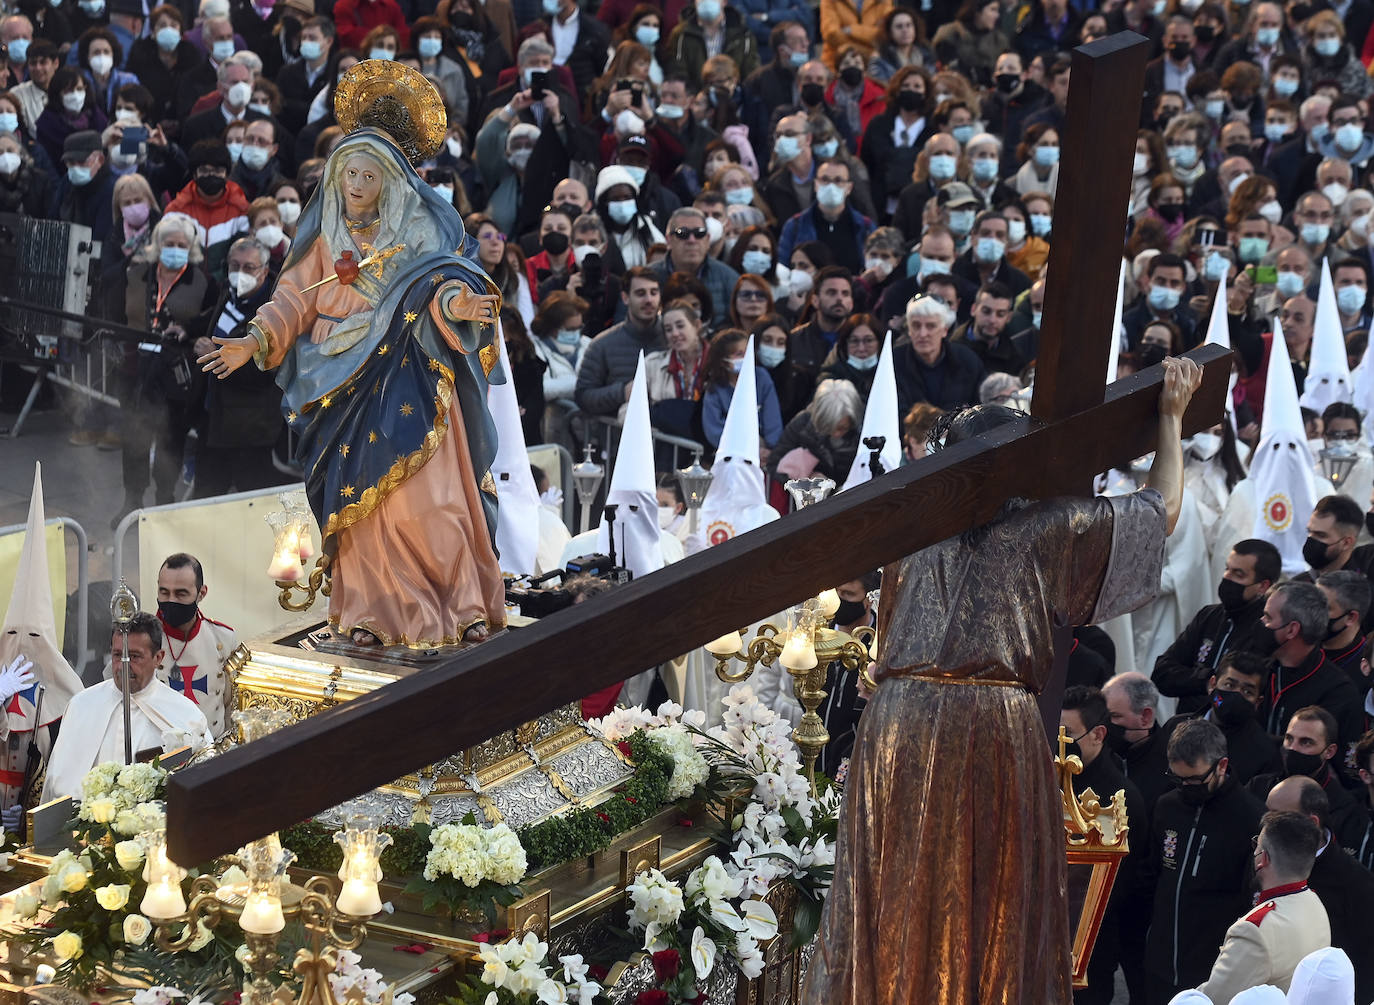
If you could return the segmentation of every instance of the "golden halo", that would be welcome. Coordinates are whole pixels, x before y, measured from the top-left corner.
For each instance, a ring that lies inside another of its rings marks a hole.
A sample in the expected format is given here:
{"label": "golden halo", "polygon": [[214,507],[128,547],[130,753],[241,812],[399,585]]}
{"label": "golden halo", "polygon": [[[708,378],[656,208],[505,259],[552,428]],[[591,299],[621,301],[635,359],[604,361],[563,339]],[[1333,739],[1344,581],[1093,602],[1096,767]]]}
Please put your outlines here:
{"label": "golden halo", "polygon": [[414,165],[436,154],[444,142],[447,131],[446,114],[442,98],[436,87],[420,73],[396,61],[369,59],[359,62],[347,71],[336,86],[334,100],[336,121],[347,135],[362,127],[374,127],[390,135]]}

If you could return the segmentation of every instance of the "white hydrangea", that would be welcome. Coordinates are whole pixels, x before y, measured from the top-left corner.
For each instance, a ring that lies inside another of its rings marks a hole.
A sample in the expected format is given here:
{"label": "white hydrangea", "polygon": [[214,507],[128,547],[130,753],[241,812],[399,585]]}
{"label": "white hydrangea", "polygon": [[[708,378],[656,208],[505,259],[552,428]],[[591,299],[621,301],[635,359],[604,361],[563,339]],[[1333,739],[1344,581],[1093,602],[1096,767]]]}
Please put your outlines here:
{"label": "white hydrangea", "polygon": [[684,799],[692,795],[698,786],[707,780],[710,770],[709,765],[705,758],[696,748],[691,734],[681,725],[670,725],[657,728],[648,734],[648,739],[673,760],[673,773],[668,784],[668,797],[672,800]]}
{"label": "white hydrangea", "polygon": [[481,864],[485,877],[495,882],[506,885],[517,883],[524,878],[528,865],[526,853],[514,831],[503,822],[483,831],[481,838]]}
{"label": "white hydrangea", "polygon": [[430,834],[431,849],[427,857],[424,873],[426,880],[433,881],[440,875],[453,876],[469,887],[476,887],[485,879],[505,885],[516,883],[523,879],[528,867],[527,856],[516,834],[504,823],[491,828],[462,824],[448,824],[434,829]]}

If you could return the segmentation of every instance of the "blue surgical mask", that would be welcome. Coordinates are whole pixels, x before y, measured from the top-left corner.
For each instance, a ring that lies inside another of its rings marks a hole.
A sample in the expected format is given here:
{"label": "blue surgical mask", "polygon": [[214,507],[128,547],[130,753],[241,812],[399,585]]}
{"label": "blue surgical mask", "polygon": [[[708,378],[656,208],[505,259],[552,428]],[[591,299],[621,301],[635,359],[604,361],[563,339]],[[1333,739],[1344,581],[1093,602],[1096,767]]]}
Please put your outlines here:
{"label": "blue surgical mask", "polygon": [[185,267],[189,260],[189,249],[167,246],[160,249],[159,260],[166,269],[180,269]]}
{"label": "blue surgical mask", "polygon": [[966,144],[975,134],[975,127],[971,124],[956,126],[951,129],[951,134],[956,141],[962,146]]}
{"label": "blue surgical mask", "polygon": [[713,22],[720,18],[722,13],[722,6],[719,0],[697,0],[696,9],[699,21],[708,22]]}
{"label": "blue surgical mask", "polygon": [[374,47],[369,51],[369,59],[388,61],[394,59],[394,53],[390,50],[378,47]]}
{"label": "blue surgical mask", "polygon": [[1041,237],[1046,237],[1050,232],[1052,224],[1052,216],[1045,214],[1030,213],[1029,218],[1032,233],[1036,236]]}
{"label": "blue surgical mask", "polygon": [[642,45],[651,48],[658,44],[660,37],[660,28],[648,25],[640,24],[635,28],[635,36],[637,41]]}
{"label": "blue surgical mask", "polygon": [[[169,52],[176,49],[181,40],[181,33],[176,27],[165,26],[157,30],[155,37],[156,42],[160,49]],[[10,44],[12,53],[14,43]]]}
{"label": "blue surgical mask", "polygon": [[1225,111],[1225,103],[1223,99],[1211,99],[1204,102],[1204,114],[1209,118],[1216,120],[1220,119],[1223,115]]}
{"label": "blue surgical mask", "polygon": [[226,147],[232,163],[238,163],[241,157],[244,145],[240,142],[227,143]]}
{"label": "blue surgical mask", "polygon": [[426,60],[431,60],[437,57],[440,53],[442,49],[442,39],[437,38],[430,36],[425,36],[418,40],[417,47],[417,51],[420,57]]}
{"label": "blue surgical mask", "polygon": [[1149,306],[1157,312],[1171,312],[1177,307],[1181,297],[1181,291],[1160,285],[1152,285],[1149,290],[1148,299]]}
{"label": "blue surgical mask", "polygon": [[1329,236],[1331,228],[1329,224],[1303,223],[1300,228],[1302,242],[1311,245],[1317,245],[1326,241]]}
{"label": "blue surgical mask", "polygon": [[660,104],[655,110],[657,116],[664,119],[675,120],[685,117],[686,110],[680,106],[669,104]]}
{"label": "blue surgical mask", "polygon": [[1060,147],[1041,146],[1034,148],[1034,160],[1036,165],[1042,167],[1051,167],[1059,163],[1060,153]]}
{"label": "blue surgical mask", "polygon": [[1345,123],[1335,130],[1335,143],[1341,149],[1347,151],[1357,151],[1363,142],[1364,136],[1363,130],[1358,123]]}
{"label": "blue surgical mask", "polygon": [[1269,246],[1269,241],[1263,237],[1241,237],[1238,243],[1239,258],[1242,263],[1253,264],[1260,262],[1267,253]]}
{"label": "blue surgical mask", "polygon": [[951,270],[950,264],[939,260],[929,259],[921,259],[917,273],[918,278],[923,280],[927,277],[933,275],[948,275]]}
{"label": "blue surgical mask", "polygon": [[1296,296],[1304,290],[1306,285],[1304,277],[1299,273],[1292,271],[1282,271],[1277,274],[1275,287],[1280,296],[1286,299]]}
{"label": "blue surgical mask", "polygon": [[741,373],[744,367],[745,359],[743,357],[730,360],[730,365],[734,373]]}
{"label": "blue surgical mask", "polygon": [[798,52],[791,52],[789,56],[789,62],[793,69],[798,69],[808,61],[809,57],[809,53],[804,51]]}
{"label": "blue surgical mask", "polygon": [[1367,300],[1367,292],[1364,288],[1357,286],[1345,286],[1336,290],[1336,300],[1340,312],[1349,315],[1356,314],[1362,310]]}
{"label": "blue surgical mask", "polygon": [[222,62],[232,56],[234,51],[234,44],[231,38],[213,42],[211,48],[211,53],[214,59],[218,62]]}
{"label": "blue surgical mask", "polygon": [[582,336],[581,329],[573,328],[560,330],[557,334],[556,340],[559,344],[567,346],[575,346],[579,344]]}
{"label": "blue surgical mask", "polygon": [[753,201],[754,195],[754,191],[752,187],[744,187],[724,191],[727,204],[732,205],[750,205]]}
{"label": "blue surgical mask", "polygon": [[1219,282],[1225,279],[1229,273],[1230,263],[1228,258],[1219,252],[1213,251],[1208,254],[1204,264],[1204,274],[1207,280],[1213,282]]}
{"label": "blue surgical mask", "polygon": [[633,200],[620,200],[609,202],[607,208],[608,213],[612,220],[618,224],[624,225],[633,220],[637,212],[637,203]]}
{"label": "blue surgical mask", "polygon": [[972,161],[972,174],[975,181],[985,184],[994,180],[998,177],[999,164],[996,158],[980,158]]}
{"label": "blue surgical mask", "polygon": [[8,55],[11,62],[18,63],[24,63],[27,57],[27,53],[30,42],[28,39],[14,39],[9,42],[7,46]]}
{"label": "blue surgical mask", "polygon": [[975,217],[975,211],[971,209],[957,209],[948,211],[949,228],[958,236],[963,237],[971,231]]}
{"label": "blue surgical mask", "polygon": [[878,356],[874,355],[869,357],[861,358],[856,358],[851,355],[847,355],[846,360],[849,365],[857,370],[863,371],[875,368],[878,362]]}
{"label": "blue surgical mask", "polygon": [[74,186],[80,187],[89,184],[93,176],[93,172],[88,166],[79,164],[75,164],[67,166],[67,176],[70,183]]}
{"label": "blue surgical mask", "polygon": [[785,359],[786,351],[785,347],[781,347],[766,345],[760,345],[757,350],[758,363],[765,368],[770,370],[782,363]]}
{"label": "blue surgical mask", "polygon": [[314,61],[320,58],[323,51],[323,47],[321,42],[313,40],[300,41],[299,51],[302,58],[308,61]]}
{"label": "blue surgical mask", "polygon": [[800,143],[798,137],[788,136],[781,136],[776,139],[774,146],[774,155],[780,163],[787,163],[796,158],[800,151]]}
{"label": "blue surgical mask", "polygon": [[1167,152],[1168,159],[1177,166],[1185,170],[1191,170],[1198,162],[1198,150],[1196,146],[1191,145],[1169,146]]}
{"label": "blue surgical mask", "polygon": [[0,131],[9,132],[17,132],[18,128],[18,118],[16,113],[5,112],[0,114]]}
{"label": "blue surgical mask", "polygon": [[1342,43],[1339,38],[1324,38],[1314,40],[1313,45],[1313,49],[1318,55],[1328,58],[1334,56],[1340,51]]}
{"label": "blue surgical mask", "polygon": [[772,266],[772,258],[768,253],[756,250],[748,250],[742,255],[741,264],[746,273],[762,276],[766,275]]}
{"label": "blue surgical mask", "polygon": [[1309,133],[1313,141],[1319,143],[1323,142],[1329,135],[1331,130],[1328,122],[1323,121],[1315,123],[1310,129]]}
{"label": "blue surgical mask", "polygon": [[991,237],[981,237],[975,242],[974,255],[979,261],[985,264],[992,264],[1001,260],[1005,252],[1005,243],[999,239]]}
{"label": "blue surgical mask", "polygon": [[1289,136],[1291,132],[1291,127],[1286,123],[1277,122],[1273,123],[1266,123],[1264,127],[1264,133],[1266,140],[1272,143],[1277,143],[1281,142]]}
{"label": "blue surgical mask", "polygon": [[814,150],[817,155],[822,158],[830,158],[835,156],[839,148],[839,144],[837,140],[832,139],[814,145]]}
{"label": "blue surgical mask", "polygon": [[823,208],[834,209],[843,205],[845,198],[845,192],[842,186],[834,184],[824,184],[817,187],[816,192],[816,200]]}
{"label": "blue surgical mask", "polygon": [[942,154],[934,154],[929,157],[929,174],[931,178],[940,181],[946,181],[954,178],[957,168],[957,159],[954,155]]}
{"label": "blue surgical mask", "polygon": [[637,188],[642,189],[647,175],[647,168],[641,166],[621,165],[634,181]]}
{"label": "blue surgical mask", "polygon": [[560,0],[542,0],[542,9],[544,14],[551,17],[555,15],[559,12],[560,4]]}
{"label": "blue surgical mask", "polygon": [[1256,40],[1259,45],[1266,48],[1270,48],[1278,44],[1281,29],[1272,27],[1258,28],[1256,34]]}
{"label": "blue surgical mask", "polygon": [[1291,97],[1298,91],[1299,81],[1286,77],[1284,78],[1276,78],[1273,82],[1273,88],[1277,96],[1287,98]]}
{"label": "blue surgical mask", "polygon": [[1032,324],[1038,331],[1041,327],[1043,311],[1039,310],[1033,310],[1031,313]]}

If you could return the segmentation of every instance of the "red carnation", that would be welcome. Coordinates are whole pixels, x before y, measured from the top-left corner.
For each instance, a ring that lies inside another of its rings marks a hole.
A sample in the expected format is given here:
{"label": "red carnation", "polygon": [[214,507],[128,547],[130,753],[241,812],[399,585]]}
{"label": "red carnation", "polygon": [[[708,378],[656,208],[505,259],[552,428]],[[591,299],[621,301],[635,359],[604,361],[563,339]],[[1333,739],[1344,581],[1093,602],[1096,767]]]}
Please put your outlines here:
{"label": "red carnation", "polygon": [[661,982],[669,980],[677,975],[680,967],[680,953],[672,948],[652,953],[652,961],[657,979]]}
{"label": "red carnation", "polygon": [[669,995],[666,991],[658,990],[648,990],[639,992],[634,1001],[634,1005],[669,1005],[670,1001]]}
{"label": "red carnation", "polygon": [[604,812],[598,811],[596,814],[603,822],[610,823],[610,817]]}
{"label": "red carnation", "polygon": [[638,804],[638,799],[634,797],[628,795],[624,797],[626,801],[632,804]]}
{"label": "red carnation", "polygon": [[628,758],[632,757],[632,752],[631,747],[628,741],[624,740],[617,742],[616,746],[624,756]]}

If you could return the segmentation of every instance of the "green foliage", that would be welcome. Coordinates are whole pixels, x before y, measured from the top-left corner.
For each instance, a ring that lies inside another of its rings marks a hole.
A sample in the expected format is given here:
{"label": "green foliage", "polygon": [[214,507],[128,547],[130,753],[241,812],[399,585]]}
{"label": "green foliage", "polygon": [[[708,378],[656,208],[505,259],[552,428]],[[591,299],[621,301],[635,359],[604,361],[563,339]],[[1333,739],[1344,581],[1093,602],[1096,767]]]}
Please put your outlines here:
{"label": "green foliage", "polygon": [[[333,837],[335,831],[312,819],[283,829],[279,835],[282,845],[296,854],[298,867],[328,873],[337,872],[342,863],[342,850]],[[422,872],[429,849],[427,829],[422,835],[416,827],[382,827],[381,832],[393,836],[393,844],[381,853],[380,862],[385,875],[395,877],[410,875]]]}

